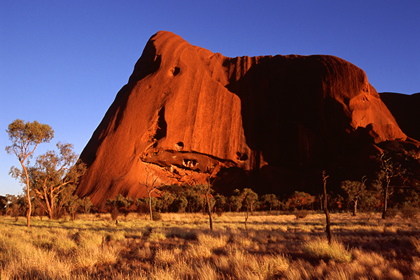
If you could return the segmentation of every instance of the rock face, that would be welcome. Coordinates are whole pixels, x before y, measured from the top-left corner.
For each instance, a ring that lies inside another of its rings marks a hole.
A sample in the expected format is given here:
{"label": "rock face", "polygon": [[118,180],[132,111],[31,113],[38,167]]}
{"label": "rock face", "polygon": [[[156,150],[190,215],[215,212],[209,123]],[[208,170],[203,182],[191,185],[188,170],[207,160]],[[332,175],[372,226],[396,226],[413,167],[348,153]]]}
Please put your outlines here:
{"label": "rock face", "polygon": [[419,111],[420,103],[420,93],[409,95],[396,93],[387,92],[383,93],[379,93],[382,100],[386,105],[394,116],[397,122],[401,128],[408,136],[417,140],[420,140],[420,109]]}
{"label": "rock face", "polygon": [[146,185],[155,186],[162,184],[204,184],[210,176],[218,191],[250,186],[259,192],[271,192],[280,193],[291,188],[309,189],[320,176],[320,170],[327,169],[345,170],[350,165],[354,170],[364,167],[361,163],[373,149],[374,144],[388,140],[405,140],[406,136],[401,130],[373,87],[369,83],[363,70],[340,58],[320,55],[310,56],[287,55],[230,58],[192,45],[173,33],[161,31],[150,38],[127,84],[122,88],[81,155],[88,168],[77,189],[78,196],[89,196],[95,205],[102,207],[107,199],[120,194],[133,197],[142,197],[147,195]]}

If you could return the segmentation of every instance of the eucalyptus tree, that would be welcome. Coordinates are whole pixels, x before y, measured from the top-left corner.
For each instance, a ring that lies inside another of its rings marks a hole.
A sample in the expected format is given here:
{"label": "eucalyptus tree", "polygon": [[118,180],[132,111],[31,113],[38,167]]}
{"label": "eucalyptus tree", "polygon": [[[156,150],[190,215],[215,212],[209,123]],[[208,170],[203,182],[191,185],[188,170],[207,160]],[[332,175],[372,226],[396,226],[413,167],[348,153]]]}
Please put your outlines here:
{"label": "eucalyptus tree", "polygon": [[262,204],[268,208],[270,213],[271,213],[272,209],[274,208],[278,208],[281,204],[281,203],[275,194],[265,194],[261,196],[261,204]]}
{"label": "eucalyptus tree", "polygon": [[11,176],[19,180],[25,186],[24,188],[26,196],[27,206],[26,213],[27,223],[27,227],[31,227],[31,215],[32,211],[31,194],[31,182],[29,176],[28,164],[29,166],[30,160],[33,156],[35,151],[39,144],[44,143],[48,143],[54,136],[54,131],[49,125],[40,123],[36,121],[30,122],[24,122],[23,120],[17,119],[9,124],[8,128],[6,131],[12,144],[6,147],[7,153],[15,155],[18,159],[21,168],[12,167],[10,171]]}
{"label": "eucalyptus tree", "polygon": [[59,202],[59,195],[68,187],[76,185],[79,179],[84,173],[86,169],[85,164],[78,160],[78,155],[74,153],[72,144],[58,142],[56,145],[58,152],[51,150],[37,157],[35,166],[31,167],[29,171],[30,178],[32,182],[32,189],[40,200],[50,219],[55,219],[57,212],[57,205]]}
{"label": "eucalyptus tree", "polygon": [[252,213],[254,209],[255,204],[258,202],[258,194],[253,191],[252,189],[248,188],[244,188],[240,193],[241,198],[243,203],[243,205],[245,208],[245,223],[244,221],[245,227],[246,232],[247,230],[247,223],[249,216],[250,211]]}
{"label": "eucalyptus tree", "polygon": [[341,187],[346,193],[348,197],[348,199],[352,204],[352,215],[356,217],[358,206],[358,204],[361,198],[366,195],[367,191],[365,183],[367,178],[363,177],[362,181],[354,181],[346,180],[342,182],[341,183]]}

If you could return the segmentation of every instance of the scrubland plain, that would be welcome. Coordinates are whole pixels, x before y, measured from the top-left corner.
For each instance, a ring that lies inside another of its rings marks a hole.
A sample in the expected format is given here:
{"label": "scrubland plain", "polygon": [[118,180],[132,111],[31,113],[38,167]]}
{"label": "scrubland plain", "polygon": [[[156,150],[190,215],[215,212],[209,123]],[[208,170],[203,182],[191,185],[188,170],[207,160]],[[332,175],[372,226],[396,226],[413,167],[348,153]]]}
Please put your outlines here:
{"label": "scrubland plain", "polygon": [[328,244],[325,236],[324,215],[313,213],[299,220],[295,215],[282,215],[278,213],[255,213],[249,217],[245,226],[245,213],[228,213],[214,217],[214,231],[209,231],[207,216],[202,214],[163,214],[161,221],[149,221],[147,217],[130,214],[118,222],[112,221],[109,214],[81,215],[75,222],[64,219],[56,221],[34,217],[31,228],[26,228],[24,218],[17,221],[9,217],[0,217],[0,279],[204,279],[343,279],[420,279],[420,223],[416,218],[404,219],[399,216],[385,220],[380,219],[380,214],[360,214],[354,217],[349,214],[332,214],[332,227],[334,242]]}

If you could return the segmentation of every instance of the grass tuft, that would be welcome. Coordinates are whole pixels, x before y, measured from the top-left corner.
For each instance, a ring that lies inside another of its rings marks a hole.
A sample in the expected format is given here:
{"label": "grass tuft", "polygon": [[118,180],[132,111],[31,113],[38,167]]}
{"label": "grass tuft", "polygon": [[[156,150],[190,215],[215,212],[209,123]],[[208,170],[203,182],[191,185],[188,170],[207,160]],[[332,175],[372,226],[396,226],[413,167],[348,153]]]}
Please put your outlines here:
{"label": "grass tuft", "polygon": [[329,245],[326,239],[316,238],[315,240],[309,241],[304,244],[303,249],[309,256],[320,259],[330,261],[330,260],[342,263],[346,263],[352,261],[352,253],[348,250],[347,250],[343,244],[336,241],[334,241]]}

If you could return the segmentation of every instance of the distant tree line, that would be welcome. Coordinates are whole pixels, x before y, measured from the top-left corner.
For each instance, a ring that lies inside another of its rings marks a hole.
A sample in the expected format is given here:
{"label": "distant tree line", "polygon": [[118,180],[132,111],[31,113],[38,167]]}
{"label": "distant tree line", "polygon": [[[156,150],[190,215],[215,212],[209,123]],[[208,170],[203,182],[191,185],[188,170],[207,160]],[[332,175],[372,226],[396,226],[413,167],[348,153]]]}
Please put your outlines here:
{"label": "distant tree line", "polygon": [[[310,210],[318,211],[323,209],[323,202],[322,195],[313,195],[300,191],[296,191],[285,198],[272,194],[259,195],[251,189],[245,188],[241,190],[237,189],[233,191],[232,195],[228,196],[213,192],[210,197],[210,203],[213,214],[221,215],[225,212],[246,212],[265,211],[269,213],[288,211],[300,217]],[[160,219],[159,213],[206,213],[206,198],[203,192],[203,186],[170,185],[160,187],[156,197],[135,199],[128,198],[121,195],[107,201],[107,211],[113,214],[114,220],[120,215],[127,215],[131,212],[148,215],[150,203],[153,209],[153,219]],[[382,187],[376,180],[370,187],[366,186],[365,181],[354,181],[346,180],[341,183],[343,193],[329,193],[329,209],[334,212],[352,212],[355,216],[359,211],[366,212],[381,212],[383,208]],[[393,191],[389,201],[392,208],[387,210],[391,216],[395,215],[395,211],[410,208],[416,209],[420,208],[420,199],[418,191],[404,189],[398,191],[398,195]]]}
{"label": "distant tree line", "polygon": [[[56,200],[57,206],[55,211],[54,218],[49,219],[58,219],[68,215],[72,220],[76,219],[76,215],[79,214],[91,213],[94,209],[93,205],[88,197],[82,199],[77,196],[72,194],[76,186],[71,186],[58,198]],[[21,194],[17,195],[6,194],[6,195],[0,197],[0,215],[8,215],[17,219],[21,216],[26,216],[27,204],[25,196]],[[31,216],[37,216],[42,218],[49,215],[48,214],[43,203],[38,198],[34,197],[32,199],[32,209]]]}

